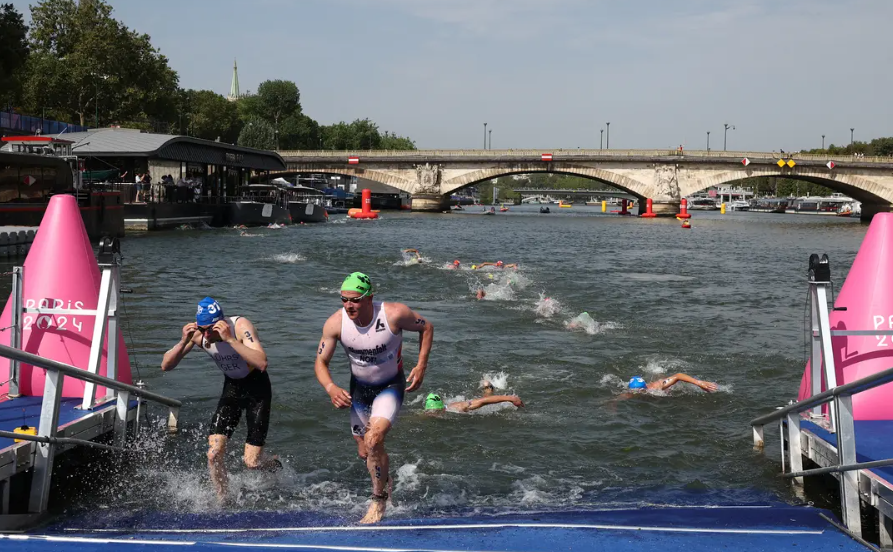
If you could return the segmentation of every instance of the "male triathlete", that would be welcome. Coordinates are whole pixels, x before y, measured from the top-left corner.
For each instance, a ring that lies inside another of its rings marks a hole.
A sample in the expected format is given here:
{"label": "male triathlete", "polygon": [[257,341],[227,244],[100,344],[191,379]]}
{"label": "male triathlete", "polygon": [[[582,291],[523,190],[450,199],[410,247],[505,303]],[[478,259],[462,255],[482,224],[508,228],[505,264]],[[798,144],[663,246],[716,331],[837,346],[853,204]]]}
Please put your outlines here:
{"label": "male triathlete", "polygon": [[282,465],[276,457],[265,457],[263,450],[269,424],[271,401],[271,385],[267,371],[267,358],[254,326],[246,317],[225,317],[221,307],[213,298],[207,297],[198,303],[196,322],[183,326],[181,340],[164,355],[161,365],[163,371],[173,370],[188,352],[197,346],[209,354],[224,375],[223,391],[210,425],[208,462],[211,478],[216,488],[218,499],[224,501],[227,494],[228,480],[224,462],[226,446],[240,420],[242,409],[245,413],[248,430],[243,460],[249,469],[279,469]]}
{"label": "male triathlete", "polygon": [[[373,288],[369,276],[355,271],[345,279],[341,287],[342,308],[329,317],[324,326],[315,364],[316,377],[329,395],[333,405],[340,409],[351,407],[351,425],[359,456],[365,460],[372,480],[372,501],[361,523],[376,523],[383,517],[389,495],[389,459],[384,447],[385,437],[394,423],[403,401],[404,391],[412,392],[420,388],[424,377],[433,338],[433,327],[428,321],[403,304],[373,301]],[[339,339],[348,357],[351,370],[350,393],[339,387],[332,380],[329,369],[336,343]],[[402,349],[402,331],[411,331],[420,333],[420,346],[417,364],[404,380]]]}

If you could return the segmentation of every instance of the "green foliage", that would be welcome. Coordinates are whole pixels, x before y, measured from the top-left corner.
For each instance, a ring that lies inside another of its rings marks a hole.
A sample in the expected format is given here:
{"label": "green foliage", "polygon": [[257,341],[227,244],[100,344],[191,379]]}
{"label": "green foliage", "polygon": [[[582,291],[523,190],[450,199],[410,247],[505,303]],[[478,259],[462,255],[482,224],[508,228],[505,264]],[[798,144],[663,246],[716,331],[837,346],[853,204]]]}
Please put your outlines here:
{"label": "green foliage", "polygon": [[379,150],[383,149],[396,150],[416,150],[414,142],[410,138],[397,136],[386,131],[382,135],[374,122],[367,118],[355,120],[351,123],[340,122],[335,124],[321,127],[322,147],[328,150]]}
{"label": "green foliage", "polygon": [[779,177],[754,177],[736,181],[730,184],[737,186],[753,189],[755,195],[759,197],[766,196],[787,197],[814,196],[829,196],[833,190],[815,183],[795,179]]}
{"label": "green foliage", "polygon": [[35,113],[45,109],[59,120],[77,120],[83,125],[91,121],[103,125],[109,123],[144,123],[175,118],[178,76],[168,65],[167,59],[152,46],[148,35],[136,33],[112,17],[112,8],[102,0],[42,0],[32,8],[32,25],[30,35],[32,53],[27,64],[25,107]]}
{"label": "green foliage", "polygon": [[21,97],[23,70],[27,62],[29,51],[27,40],[28,27],[24,23],[22,15],[17,12],[12,4],[1,4],[0,9],[0,101],[4,110],[8,104],[17,105]]}
{"label": "green foliage", "polygon": [[303,114],[296,114],[288,117],[283,120],[280,128],[279,139],[279,148],[285,150],[310,150],[321,149],[322,145],[321,130],[319,124],[311,118]]}
{"label": "green foliage", "polygon": [[256,105],[259,111],[256,115],[263,118],[273,125],[274,129],[278,129],[280,120],[285,117],[301,114],[300,97],[299,90],[294,82],[282,80],[268,80],[260,84],[256,96]]}
{"label": "green foliage", "polygon": [[838,146],[831,144],[825,149],[818,148],[810,150],[804,153],[817,154],[842,155],[851,155],[855,153],[861,154],[865,156],[893,156],[893,137],[882,137],[873,139],[869,142],[864,142],[856,141],[845,146]]}
{"label": "green foliage", "polygon": [[188,135],[209,140],[218,140],[228,143],[235,143],[242,128],[242,123],[239,117],[238,106],[221,95],[209,90],[186,90],[180,92],[177,104],[177,111],[182,115],[178,118],[177,133]]}
{"label": "green foliage", "polygon": [[259,117],[251,117],[245,124],[238,137],[238,145],[252,148],[270,150],[275,149],[275,131],[271,124]]}
{"label": "green foliage", "polygon": [[409,138],[396,135],[385,131],[385,133],[381,136],[380,149],[385,150],[395,150],[404,151],[417,149],[415,143]]}

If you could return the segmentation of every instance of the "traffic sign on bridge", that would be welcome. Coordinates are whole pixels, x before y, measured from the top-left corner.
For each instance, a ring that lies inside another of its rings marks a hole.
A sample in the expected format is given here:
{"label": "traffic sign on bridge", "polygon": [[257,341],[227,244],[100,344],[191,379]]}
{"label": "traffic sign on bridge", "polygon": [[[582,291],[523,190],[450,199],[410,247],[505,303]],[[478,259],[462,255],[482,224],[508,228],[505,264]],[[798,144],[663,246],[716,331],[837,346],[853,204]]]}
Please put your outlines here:
{"label": "traffic sign on bridge", "polygon": [[30,186],[36,182],[37,180],[35,177],[28,175],[23,178],[24,185]]}
{"label": "traffic sign on bridge", "polygon": [[743,158],[741,162],[744,166],[748,166],[750,163],[750,161],[747,157]]}
{"label": "traffic sign on bridge", "polygon": [[552,161],[553,157],[552,153],[543,153],[541,156],[541,160],[544,161]]}
{"label": "traffic sign on bridge", "polygon": [[351,164],[358,164],[359,162],[359,158],[355,156],[350,156],[348,159],[348,163]]}
{"label": "traffic sign on bridge", "polygon": [[836,165],[833,161],[829,161],[826,165],[829,169],[833,169]]}

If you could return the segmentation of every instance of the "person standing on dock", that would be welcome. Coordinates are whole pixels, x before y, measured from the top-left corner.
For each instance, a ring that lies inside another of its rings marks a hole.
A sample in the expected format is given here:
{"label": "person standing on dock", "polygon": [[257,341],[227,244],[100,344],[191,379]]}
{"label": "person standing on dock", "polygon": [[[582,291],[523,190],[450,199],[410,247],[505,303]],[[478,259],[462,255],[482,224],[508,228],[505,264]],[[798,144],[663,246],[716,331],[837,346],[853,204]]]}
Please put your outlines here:
{"label": "person standing on dock", "polygon": [[263,449],[268,429],[272,397],[270,380],[267,371],[267,358],[254,326],[246,317],[225,317],[220,304],[209,296],[199,302],[195,321],[183,326],[181,340],[164,355],[161,366],[163,371],[173,370],[196,345],[209,355],[224,375],[223,391],[212,419],[209,440],[208,467],[220,501],[224,501],[227,495],[228,479],[224,464],[226,446],[240,420],[243,409],[248,429],[243,460],[250,470],[275,470],[283,467],[278,458],[264,456]]}
{"label": "person standing on dock", "polygon": [[[404,393],[418,390],[422,385],[433,340],[433,326],[424,318],[402,303],[373,301],[373,290],[371,279],[363,273],[354,272],[345,279],[341,287],[342,308],[329,317],[324,325],[315,363],[315,372],[317,379],[327,392],[333,405],[340,409],[351,407],[351,427],[360,458],[364,459],[372,480],[372,500],[367,512],[360,522],[365,524],[376,523],[382,519],[389,496],[389,458],[384,447],[385,438],[395,421],[403,401]],[[330,375],[329,364],[334,354],[336,341],[341,342],[349,360],[351,372],[349,393],[335,384]],[[417,364],[404,380],[402,349],[402,331],[419,332],[420,346]]]}

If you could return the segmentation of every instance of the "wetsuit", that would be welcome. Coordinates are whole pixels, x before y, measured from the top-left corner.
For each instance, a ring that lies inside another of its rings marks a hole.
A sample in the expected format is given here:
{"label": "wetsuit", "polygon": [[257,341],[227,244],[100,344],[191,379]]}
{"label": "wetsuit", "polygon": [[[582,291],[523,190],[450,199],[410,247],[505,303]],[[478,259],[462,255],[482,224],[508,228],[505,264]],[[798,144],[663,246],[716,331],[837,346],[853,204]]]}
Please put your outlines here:
{"label": "wetsuit", "polygon": [[367,429],[370,419],[374,417],[386,418],[393,425],[402,405],[406,384],[403,371],[402,348],[402,331],[394,333],[389,326],[382,302],[373,302],[373,318],[369,325],[362,327],[357,326],[342,308],[341,335],[341,343],[349,359],[351,368],[350,392],[351,398],[351,426],[353,435],[363,436]]}
{"label": "wetsuit", "polygon": [[[202,349],[209,354],[224,375],[224,384],[220,400],[211,421],[210,435],[222,435],[231,438],[244,410],[248,430],[246,444],[263,447],[268,430],[272,396],[270,379],[266,371],[253,369],[230,344],[223,342],[211,343],[202,337]],[[226,321],[232,334],[236,335],[235,324],[239,317],[228,317]]]}

